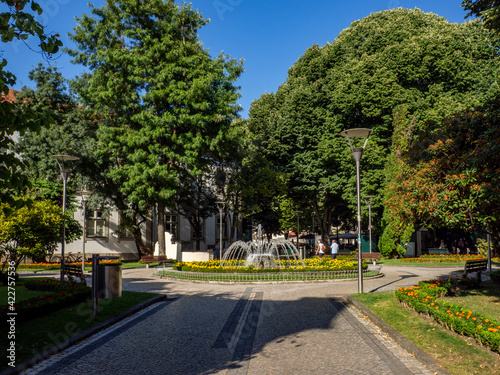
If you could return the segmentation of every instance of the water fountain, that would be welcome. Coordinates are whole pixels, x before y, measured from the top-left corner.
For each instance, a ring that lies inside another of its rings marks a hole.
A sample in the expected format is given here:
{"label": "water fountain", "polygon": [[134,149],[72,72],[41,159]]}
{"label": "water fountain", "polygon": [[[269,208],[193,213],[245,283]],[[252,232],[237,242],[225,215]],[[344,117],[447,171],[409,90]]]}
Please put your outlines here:
{"label": "water fountain", "polygon": [[245,260],[244,267],[252,265],[258,268],[279,268],[305,266],[305,264],[300,253],[292,242],[284,239],[271,240],[270,242],[265,242],[262,238],[262,229],[260,224],[257,230],[257,241],[238,241],[232,244],[225,252],[221,261],[221,266],[234,266],[237,264],[241,266],[241,261]]}

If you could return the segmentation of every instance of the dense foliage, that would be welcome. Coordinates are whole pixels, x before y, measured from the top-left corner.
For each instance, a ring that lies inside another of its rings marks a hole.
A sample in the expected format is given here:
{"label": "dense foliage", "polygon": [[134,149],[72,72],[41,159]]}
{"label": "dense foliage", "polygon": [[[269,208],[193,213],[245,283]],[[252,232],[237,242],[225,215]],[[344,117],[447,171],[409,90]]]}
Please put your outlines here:
{"label": "dense foliage", "polygon": [[[7,217],[4,211],[0,211],[0,253],[10,264],[14,264],[16,269],[25,256],[34,259],[44,259],[53,253],[57,244],[61,242],[61,226],[63,222],[63,216],[61,208],[49,200],[41,200],[14,210]],[[2,267],[6,267],[4,262]]]}
{"label": "dense foliage", "polygon": [[[19,111],[19,103],[11,98],[5,101],[3,95],[0,101],[0,116],[2,120],[0,124],[0,147],[3,151],[0,155],[0,201],[8,203],[8,208],[23,202],[12,198],[12,189],[22,189],[28,185],[28,179],[21,172],[24,166],[22,160],[11,151],[14,144],[13,136],[17,131],[22,135],[27,129],[36,130],[48,124],[50,119],[44,111],[38,111],[29,107]],[[58,38],[59,34],[49,35],[45,33],[43,25],[36,19],[36,15],[42,14],[42,9],[36,0],[0,0],[1,11],[0,16],[0,35],[2,43],[8,43],[14,40],[25,40],[32,36],[37,37],[40,42],[39,46],[42,53],[46,56],[57,53],[62,43]],[[16,83],[16,77],[6,69],[8,61],[3,57],[3,50],[0,54],[0,94],[8,95],[9,87]]]}
{"label": "dense foliage", "polygon": [[481,17],[484,21],[485,27],[491,30],[497,34],[500,30],[500,3],[496,0],[465,0],[461,3],[465,10],[469,11],[467,14],[468,17],[473,16]]}
{"label": "dense foliage", "polygon": [[[384,170],[390,150],[389,146],[394,132],[395,113],[405,110],[414,132],[428,132],[428,121],[436,122],[468,107],[479,105],[496,95],[499,87],[493,83],[499,69],[495,44],[479,21],[453,25],[435,14],[426,14],[419,10],[394,9],[373,14],[359,21],[355,21],[332,42],[322,47],[312,45],[290,69],[287,80],[276,93],[266,94],[252,104],[249,121],[249,129],[258,139],[263,155],[279,171],[287,175],[287,192],[300,208],[312,206],[324,238],[328,235],[330,224],[333,220],[352,226],[356,204],[356,181],[354,163],[347,142],[339,134],[342,130],[360,127],[372,128],[373,132],[361,161],[362,179],[362,195],[376,195],[372,211],[374,224],[379,222],[383,208],[383,188],[387,178]],[[373,230],[380,235],[381,227],[375,225]],[[363,214],[366,220],[367,210]]]}
{"label": "dense foliage", "polygon": [[498,249],[498,241],[500,210],[500,161],[498,157],[500,141],[500,130],[498,114],[499,106],[497,100],[484,106],[460,112],[453,116],[448,117],[430,127],[430,132],[417,135],[405,151],[401,150],[400,158],[401,168],[394,176],[394,182],[388,185],[389,196],[386,202],[387,206],[388,222],[399,223],[402,227],[413,226],[413,223],[421,223],[429,227],[461,228],[467,230],[489,231],[494,237],[493,246]]}
{"label": "dense foliage", "polygon": [[[96,153],[100,160],[111,160],[114,167],[106,171],[106,177],[114,182],[119,193],[124,195],[141,210],[146,210],[158,203],[160,252],[164,252],[162,219],[165,207],[171,210],[179,209],[175,204],[184,196],[197,197],[201,175],[208,172],[214,160],[225,146],[228,129],[239,108],[236,104],[238,96],[237,89],[233,84],[242,71],[242,64],[222,54],[213,59],[198,39],[198,29],[208,22],[188,4],[178,6],[173,0],[134,1],[130,0],[108,1],[102,8],[92,8],[91,15],[82,15],[71,37],[78,49],[69,51],[75,62],[88,68],[90,73],[81,77],[76,87],[83,104],[92,110],[99,121],[98,139]],[[208,210],[200,210],[198,199],[184,199],[192,205],[192,221],[197,227]]]}

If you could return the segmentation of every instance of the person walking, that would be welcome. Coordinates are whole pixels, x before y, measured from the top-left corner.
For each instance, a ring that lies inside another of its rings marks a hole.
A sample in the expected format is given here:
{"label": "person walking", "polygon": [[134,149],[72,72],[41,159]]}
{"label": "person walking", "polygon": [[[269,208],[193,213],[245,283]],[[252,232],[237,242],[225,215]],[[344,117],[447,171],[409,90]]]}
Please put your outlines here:
{"label": "person walking", "polygon": [[215,245],[215,259],[219,259],[219,256],[220,244],[218,240]]}
{"label": "person walking", "polygon": [[332,239],[331,248],[331,252],[332,260],[337,258],[338,251],[339,245],[337,244],[335,239]]}
{"label": "person walking", "polygon": [[318,247],[316,253],[320,259],[322,258],[325,253],[325,249],[326,249],[325,245],[323,244],[321,240],[318,240]]}

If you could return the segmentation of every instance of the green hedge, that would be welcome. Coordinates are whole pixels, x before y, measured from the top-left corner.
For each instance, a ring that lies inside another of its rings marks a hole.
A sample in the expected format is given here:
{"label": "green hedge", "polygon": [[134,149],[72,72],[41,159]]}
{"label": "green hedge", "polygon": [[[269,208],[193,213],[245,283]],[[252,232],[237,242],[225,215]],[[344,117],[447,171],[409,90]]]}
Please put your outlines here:
{"label": "green hedge", "polygon": [[[17,302],[13,306],[16,313],[16,321],[27,321],[43,315],[49,314],[53,312],[77,303],[86,301],[91,296],[91,289],[82,283],[66,282],[62,282],[55,280],[29,280],[24,282],[24,286],[30,290],[51,292],[48,294]],[[0,306],[0,314],[4,321],[10,316],[6,315],[11,311],[9,305]]]}
{"label": "green hedge", "polygon": [[400,288],[395,292],[398,300],[420,313],[428,314],[441,324],[450,329],[460,334],[475,338],[478,343],[490,347],[492,351],[500,352],[500,321],[489,318],[465,308],[460,305],[439,299],[443,295],[453,294],[456,286],[462,282],[460,279],[449,279],[442,281],[431,281],[419,283],[419,286],[415,286],[408,288]]}

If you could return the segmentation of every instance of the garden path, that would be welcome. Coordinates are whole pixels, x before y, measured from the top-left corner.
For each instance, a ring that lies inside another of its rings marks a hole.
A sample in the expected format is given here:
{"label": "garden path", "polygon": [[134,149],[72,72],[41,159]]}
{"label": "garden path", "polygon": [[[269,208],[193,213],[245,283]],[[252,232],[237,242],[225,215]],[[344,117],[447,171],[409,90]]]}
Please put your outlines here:
{"label": "garden path", "polygon": [[[179,374],[347,374],[434,374],[436,370],[432,363],[425,365],[414,358],[357,310],[345,304],[341,297],[357,292],[357,281],[339,281],[308,283],[229,285],[206,283],[179,282],[152,277],[153,269],[123,270],[123,290],[146,291],[166,294],[169,300],[151,306],[28,370],[24,374]],[[461,273],[461,268],[440,268],[383,266],[384,278],[364,279],[364,292],[392,291],[401,286],[411,286],[423,279],[454,277]]]}

